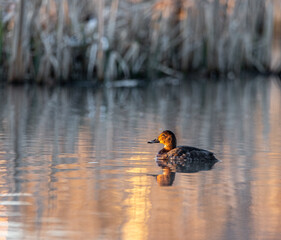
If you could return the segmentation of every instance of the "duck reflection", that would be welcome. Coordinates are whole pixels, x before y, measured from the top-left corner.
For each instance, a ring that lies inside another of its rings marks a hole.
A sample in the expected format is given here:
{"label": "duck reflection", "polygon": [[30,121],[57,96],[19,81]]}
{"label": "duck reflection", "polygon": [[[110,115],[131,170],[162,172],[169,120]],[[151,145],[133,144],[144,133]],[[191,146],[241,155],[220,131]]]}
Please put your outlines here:
{"label": "duck reflection", "polygon": [[195,161],[187,160],[185,163],[184,167],[176,165],[176,164],[166,159],[156,157],[156,162],[158,166],[162,168],[162,174],[160,174],[156,175],[156,177],[157,181],[160,186],[171,186],[173,183],[175,179],[176,172],[187,173],[195,173],[195,172],[211,170],[214,165],[216,162],[215,161],[211,162],[201,161]]}
{"label": "duck reflection", "polygon": [[184,164],[180,164],[176,162],[171,161],[157,156],[156,159],[156,163],[157,163],[159,167],[164,168],[168,167],[169,168],[173,171],[175,172],[190,173],[195,173],[195,172],[211,170],[217,161],[207,161],[204,159],[198,159],[195,161],[191,159],[185,159]]}
{"label": "duck reflection", "polygon": [[176,173],[172,171],[172,169],[168,167],[165,167],[161,170],[163,170],[163,173],[156,176],[157,181],[160,186],[171,186],[173,184],[175,177],[175,175]]}

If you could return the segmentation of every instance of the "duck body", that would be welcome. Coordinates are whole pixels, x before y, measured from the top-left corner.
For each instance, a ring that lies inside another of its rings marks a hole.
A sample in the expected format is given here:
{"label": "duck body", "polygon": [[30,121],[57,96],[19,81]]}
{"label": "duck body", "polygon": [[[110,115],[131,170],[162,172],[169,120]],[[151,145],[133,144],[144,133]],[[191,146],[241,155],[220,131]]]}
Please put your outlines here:
{"label": "duck body", "polygon": [[218,161],[212,152],[206,150],[193,147],[189,146],[179,146],[165,153],[161,149],[158,153],[156,157],[156,162],[159,166],[164,167],[169,167],[173,169],[177,172],[196,172],[204,170],[210,170],[214,164]]}
{"label": "duck body", "polygon": [[196,172],[202,170],[207,170],[211,169],[214,164],[218,161],[212,152],[202,149],[194,147],[188,146],[176,146],[176,138],[173,132],[166,130],[161,133],[158,138],[148,142],[149,143],[162,143],[165,145],[164,148],[159,151],[156,157],[156,161],[159,166],[164,167],[168,167],[173,169],[178,172]]}

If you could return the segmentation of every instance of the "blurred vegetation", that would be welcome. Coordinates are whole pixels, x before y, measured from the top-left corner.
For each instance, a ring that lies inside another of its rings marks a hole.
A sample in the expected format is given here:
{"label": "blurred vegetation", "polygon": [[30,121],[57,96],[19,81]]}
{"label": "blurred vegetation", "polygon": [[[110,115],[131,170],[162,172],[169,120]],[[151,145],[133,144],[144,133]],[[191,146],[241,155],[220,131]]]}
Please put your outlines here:
{"label": "blurred vegetation", "polygon": [[281,70],[280,55],[273,56],[273,46],[279,46],[278,41],[274,42],[274,35],[280,27],[280,17],[276,8],[278,1],[270,0],[132,0],[37,0],[30,1],[23,0],[0,0],[0,70],[1,78],[13,82],[35,81],[39,83],[56,83],[82,78],[90,80],[108,80],[126,78],[161,75],[177,76],[184,72],[203,70],[207,72],[239,74],[242,70],[256,70],[263,73],[268,72],[277,72]]}

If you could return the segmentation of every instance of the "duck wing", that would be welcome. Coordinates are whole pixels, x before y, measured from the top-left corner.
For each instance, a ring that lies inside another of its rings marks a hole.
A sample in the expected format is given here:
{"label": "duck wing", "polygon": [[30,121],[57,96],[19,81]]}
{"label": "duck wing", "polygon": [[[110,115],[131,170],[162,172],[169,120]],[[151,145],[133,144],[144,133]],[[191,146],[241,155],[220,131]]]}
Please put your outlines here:
{"label": "duck wing", "polygon": [[211,152],[203,149],[195,148],[197,147],[185,146],[178,146],[178,147],[173,149],[167,153],[167,154],[169,158],[185,157],[198,158],[198,157],[205,158],[209,158],[215,155]]}
{"label": "duck wing", "polygon": [[202,170],[206,170],[211,169],[211,167],[219,160],[217,160],[212,152],[206,150],[188,146],[180,146],[168,152],[167,155],[168,161],[171,165],[175,165],[178,172],[194,172]]}

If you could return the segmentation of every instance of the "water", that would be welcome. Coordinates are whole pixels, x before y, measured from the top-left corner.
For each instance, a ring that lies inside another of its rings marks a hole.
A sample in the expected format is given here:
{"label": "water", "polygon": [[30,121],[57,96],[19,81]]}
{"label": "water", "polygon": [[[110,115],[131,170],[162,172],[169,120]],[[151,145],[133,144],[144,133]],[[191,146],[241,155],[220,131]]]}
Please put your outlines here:
{"label": "water", "polygon": [[[103,89],[81,88],[63,88],[54,90],[43,88],[8,87],[0,90],[0,239],[7,239],[196,239],[280,239],[281,231],[281,86],[279,80],[257,78],[228,81],[192,81],[169,86],[152,84],[137,88],[107,88]],[[164,129],[174,130],[179,143],[204,148],[214,152],[221,162],[215,164],[211,170],[192,173],[176,173],[172,186],[161,187],[153,176],[163,172],[155,163],[154,156],[161,147],[159,144],[148,145],[147,141],[155,138]]]}

